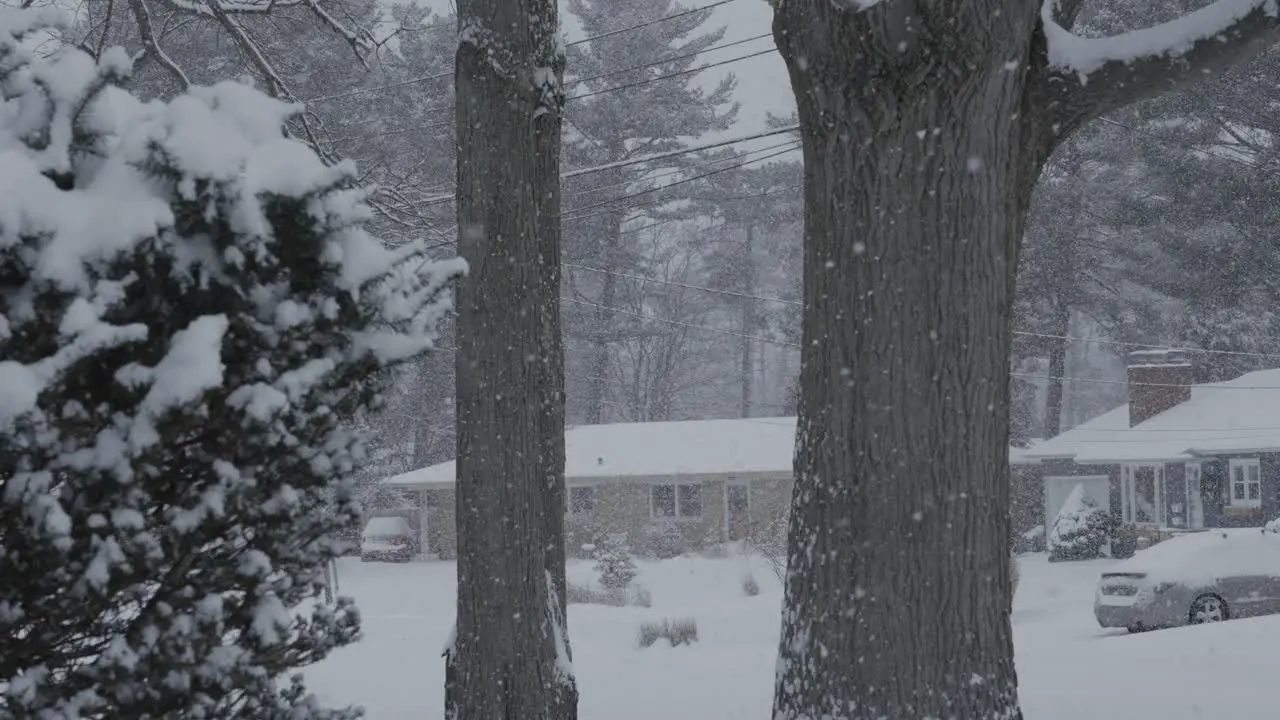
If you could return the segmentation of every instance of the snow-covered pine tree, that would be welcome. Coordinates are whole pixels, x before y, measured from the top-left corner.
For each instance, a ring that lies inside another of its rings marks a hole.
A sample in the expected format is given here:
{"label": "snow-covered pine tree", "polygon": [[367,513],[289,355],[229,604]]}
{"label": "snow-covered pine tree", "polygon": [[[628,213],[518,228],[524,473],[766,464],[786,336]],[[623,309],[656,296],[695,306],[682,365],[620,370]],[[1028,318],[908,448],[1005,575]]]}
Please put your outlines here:
{"label": "snow-covered pine tree", "polygon": [[611,590],[625,589],[636,577],[637,569],[633,560],[625,533],[609,533],[597,548],[595,554],[597,562],[595,569],[600,575],[600,583],[603,588]]}
{"label": "snow-covered pine tree", "polygon": [[140,103],[113,84],[129,71],[124,51],[107,52],[97,61],[67,46],[47,60],[27,49],[57,20],[46,12],[0,9],[0,522],[0,716],[11,718],[320,718],[354,716],[354,711],[325,711],[289,673],[358,638],[359,616],[349,600],[322,604],[323,568],[342,549],[334,536],[357,520],[348,474],[362,458],[362,443],[341,420],[379,402],[381,370],[428,350],[435,322],[448,306],[445,286],[462,266],[425,263],[421,243],[388,251],[362,229],[368,214],[349,165],[328,166],[282,130],[292,108],[236,83],[194,88],[170,102]]}

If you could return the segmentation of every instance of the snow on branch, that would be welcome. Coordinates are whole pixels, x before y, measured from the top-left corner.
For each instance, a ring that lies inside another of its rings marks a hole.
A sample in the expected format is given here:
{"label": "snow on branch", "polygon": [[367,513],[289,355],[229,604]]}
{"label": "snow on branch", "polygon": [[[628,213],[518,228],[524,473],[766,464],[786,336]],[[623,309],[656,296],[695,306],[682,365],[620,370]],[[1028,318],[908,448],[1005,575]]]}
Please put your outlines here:
{"label": "snow on branch", "polygon": [[1057,0],[1045,0],[1040,13],[1052,79],[1075,90],[1061,108],[1076,122],[1098,116],[1116,108],[1207,76],[1257,55],[1277,39],[1280,11],[1276,0],[1222,0],[1174,20],[1147,28],[1098,39],[1082,38],[1063,28],[1058,19],[1062,16]]}

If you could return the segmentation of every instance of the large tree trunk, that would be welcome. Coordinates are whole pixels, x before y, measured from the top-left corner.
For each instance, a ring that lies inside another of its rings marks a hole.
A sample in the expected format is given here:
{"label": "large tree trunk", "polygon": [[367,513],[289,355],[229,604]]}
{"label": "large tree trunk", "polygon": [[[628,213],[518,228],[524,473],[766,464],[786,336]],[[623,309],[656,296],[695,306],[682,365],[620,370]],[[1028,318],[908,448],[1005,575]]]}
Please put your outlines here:
{"label": "large tree trunk", "polygon": [[875,15],[839,11],[830,2],[782,2],[773,26],[798,102],[806,168],[805,303],[798,434],[775,720],[951,718],[1006,720],[1019,717],[1009,609],[1008,363],[1015,270],[1029,192],[1043,158],[1026,148],[1021,110],[1023,75],[1004,66],[1029,57],[1033,15],[1027,11],[986,14],[979,43],[960,41],[952,28],[938,30],[946,40],[915,33],[905,1]]}
{"label": "large tree trunk", "polygon": [[[1059,0],[1044,7],[1019,0],[883,0],[788,0],[776,4],[774,32],[797,98],[806,165],[805,307],[794,493],[774,720],[951,718],[1009,720],[1019,718],[1009,619],[1008,353],[1017,252],[1032,188],[1050,151],[1080,125],[1111,110],[1202,79],[1262,52],[1280,36],[1280,23],[1269,0],[1241,6],[1232,0],[1196,20],[1126,39],[1088,41],[1069,35],[1082,0]],[[1049,43],[1074,45],[1057,55]]]}
{"label": "large tree trunk", "polygon": [[751,335],[755,329],[755,311],[754,300],[750,295],[755,291],[754,224],[747,225],[739,287],[741,306],[740,370],[741,378],[741,405],[740,414],[744,419],[752,416],[752,396],[754,373]]}
{"label": "large tree trunk", "polygon": [[556,0],[459,0],[460,41],[457,57],[458,197],[459,248],[472,273],[458,291],[457,444],[458,595],[456,635],[447,652],[446,716],[452,720],[564,720],[576,717],[576,689],[570,666],[564,607],[564,453],[563,359],[559,307],[560,220],[559,163],[563,59],[559,53]]}

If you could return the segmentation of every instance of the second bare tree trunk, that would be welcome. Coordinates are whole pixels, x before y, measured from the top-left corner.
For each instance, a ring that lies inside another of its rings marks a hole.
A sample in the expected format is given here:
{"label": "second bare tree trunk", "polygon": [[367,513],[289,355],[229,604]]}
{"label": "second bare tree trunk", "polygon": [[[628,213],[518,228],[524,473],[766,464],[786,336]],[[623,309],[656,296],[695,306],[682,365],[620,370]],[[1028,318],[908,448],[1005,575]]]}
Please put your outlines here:
{"label": "second bare tree trunk", "polygon": [[458,144],[458,246],[471,271],[458,293],[457,448],[458,597],[456,634],[447,651],[446,716],[451,720],[573,720],[577,701],[565,622],[564,549],[564,415],[563,358],[559,309],[560,259],[559,178],[563,64],[555,0],[459,0],[459,40],[456,67]]}

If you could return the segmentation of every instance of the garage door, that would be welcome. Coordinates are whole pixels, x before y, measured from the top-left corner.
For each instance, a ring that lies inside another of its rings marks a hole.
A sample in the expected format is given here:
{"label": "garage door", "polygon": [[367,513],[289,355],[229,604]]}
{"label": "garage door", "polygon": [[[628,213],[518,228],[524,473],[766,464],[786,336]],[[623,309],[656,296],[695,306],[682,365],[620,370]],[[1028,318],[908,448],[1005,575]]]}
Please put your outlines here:
{"label": "garage door", "polygon": [[1083,484],[1085,495],[1093,500],[1101,508],[1110,508],[1110,481],[1108,476],[1100,476],[1050,476],[1045,478],[1045,518],[1046,538],[1051,534],[1054,520],[1074,488],[1078,484]]}

